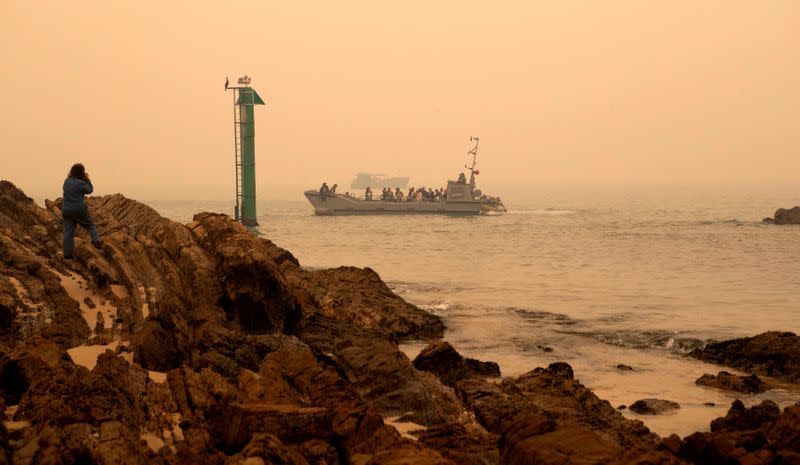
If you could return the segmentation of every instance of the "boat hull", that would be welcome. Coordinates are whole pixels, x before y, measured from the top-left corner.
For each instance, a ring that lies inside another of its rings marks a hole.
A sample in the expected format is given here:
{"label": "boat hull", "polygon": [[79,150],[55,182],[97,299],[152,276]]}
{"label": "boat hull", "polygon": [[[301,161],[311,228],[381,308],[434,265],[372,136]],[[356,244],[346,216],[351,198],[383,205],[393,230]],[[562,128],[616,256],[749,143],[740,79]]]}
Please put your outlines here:
{"label": "boat hull", "polygon": [[385,215],[430,214],[463,216],[478,215],[485,212],[485,205],[478,201],[453,202],[439,201],[429,202],[425,201],[417,202],[390,202],[379,200],[365,200],[339,195],[327,195],[323,198],[318,191],[311,190],[303,193],[312,205],[317,215]]}

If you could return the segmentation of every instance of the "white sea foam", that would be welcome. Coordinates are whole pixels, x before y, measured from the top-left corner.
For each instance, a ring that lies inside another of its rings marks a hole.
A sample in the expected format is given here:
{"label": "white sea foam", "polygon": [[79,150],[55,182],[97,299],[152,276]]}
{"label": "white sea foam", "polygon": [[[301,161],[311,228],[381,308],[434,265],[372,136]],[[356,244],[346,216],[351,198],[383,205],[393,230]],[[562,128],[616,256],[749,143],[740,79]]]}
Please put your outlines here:
{"label": "white sea foam", "polygon": [[452,308],[454,304],[452,301],[438,301],[428,304],[424,304],[418,305],[418,307],[434,314],[440,315],[444,313],[448,310]]}

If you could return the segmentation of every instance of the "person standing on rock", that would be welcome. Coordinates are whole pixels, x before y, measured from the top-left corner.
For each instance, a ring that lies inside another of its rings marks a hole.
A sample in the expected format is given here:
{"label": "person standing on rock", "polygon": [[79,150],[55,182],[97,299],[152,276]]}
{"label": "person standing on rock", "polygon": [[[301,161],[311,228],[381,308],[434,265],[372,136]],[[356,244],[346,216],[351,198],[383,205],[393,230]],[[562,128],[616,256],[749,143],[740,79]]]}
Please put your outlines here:
{"label": "person standing on rock", "polygon": [[63,191],[62,214],[64,231],[63,232],[63,254],[65,259],[72,259],[74,251],[74,236],[76,225],[80,225],[88,231],[91,237],[92,245],[97,248],[101,248],[101,242],[95,225],[91,217],[87,206],[84,201],[84,196],[93,192],[93,186],[82,164],[78,163],[73,165],[63,185]]}

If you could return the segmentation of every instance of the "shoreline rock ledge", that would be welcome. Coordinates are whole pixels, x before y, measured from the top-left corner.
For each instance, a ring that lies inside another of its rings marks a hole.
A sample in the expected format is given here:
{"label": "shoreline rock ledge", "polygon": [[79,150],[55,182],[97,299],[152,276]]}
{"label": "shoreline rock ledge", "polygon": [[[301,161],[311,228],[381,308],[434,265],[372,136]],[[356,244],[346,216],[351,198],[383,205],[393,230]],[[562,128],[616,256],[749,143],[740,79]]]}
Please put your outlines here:
{"label": "shoreline rock ledge", "polygon": [[[251,465],[431,465],[626,464],[735,463],[796,463],[800,453],[800,406],[779,410],[771,404],[748,409],[736,403],[726,417],[696,439],[660,438],[639,421],[629,420],[575,379],[570,365],[558,362],[514,378],[494,379],[497,364],[464,358],[445,342],[432,345],[417,369],[397,345],[404,339],[435,341],[444,335],[443,321],[395,296],[373,270],[348,267],[325,270],[305,270],[291,253],[251,233],[226,215],[200,212],[186,225],[163,218],[152,208],[118,194],[87,199],[104,241],[101,251],[91,246],[83,230],[76,237],[75,260],[61,261],[60,201],[47,201],[42,209],[9,181],[0,181],[0,414],[0,464]],[[412,437],[398,430],[421,430]]]}
{"label": "shoreline rock ledge", "polygon": [[766,217],[761,222],[779,225],[788,225],[792,224],[796,225],[800,225],[800,206],[796,206],[789,209],[779,208],[775,213],[773,218]]}
{"label": "shoreline rock ledge", "polygon": [[795,383],[800,382],[800,336],[791,332],[768,331],[755,336],[708,343],[705,347],[694,349],[688,356],[707,362],[726,366],[750,373],[776,378]]}

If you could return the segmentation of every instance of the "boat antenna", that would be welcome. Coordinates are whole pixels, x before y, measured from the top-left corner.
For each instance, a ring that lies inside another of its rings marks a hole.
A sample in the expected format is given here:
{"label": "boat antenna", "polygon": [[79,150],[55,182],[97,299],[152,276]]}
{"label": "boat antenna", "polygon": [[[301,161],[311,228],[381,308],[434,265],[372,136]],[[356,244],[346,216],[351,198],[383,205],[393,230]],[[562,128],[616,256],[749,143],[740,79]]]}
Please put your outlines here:
{"label": "boat antenna", "polygon": [[473,157],[472,161],[472,165],[470,166],[465,165],[465,167],[473,171],[476,164],[476,160],[478,148],[479,138],[477,137],[471,136],[470,138],[470,142],[474,141],[475,142],[475,146],[469,150],[468,151],[468,155],[472,155]]}
{"label": "boat antenna", "polygon": [[468,155],[472,155],[472,166],[465,165],[465,168],[469,169],[471,173],[469,182],[471,191],[474,193],[475,189],[475,180],[476,170],[475,170],[479,139],[478,137],[470,136],[470,142],[475,141],[475,146],[468,150]]}

